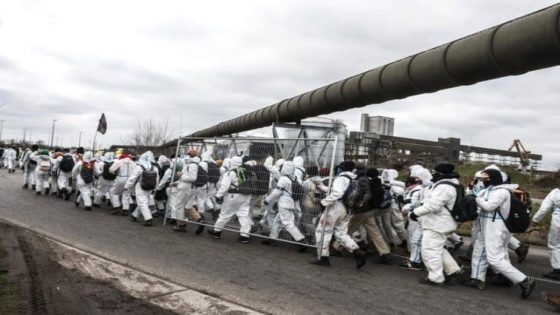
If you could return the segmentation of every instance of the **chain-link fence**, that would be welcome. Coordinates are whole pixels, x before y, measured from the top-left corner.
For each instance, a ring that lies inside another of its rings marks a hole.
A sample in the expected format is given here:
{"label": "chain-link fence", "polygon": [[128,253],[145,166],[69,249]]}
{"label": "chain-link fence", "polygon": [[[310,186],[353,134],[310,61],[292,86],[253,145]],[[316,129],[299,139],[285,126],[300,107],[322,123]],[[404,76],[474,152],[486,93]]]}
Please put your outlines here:
{"label": "chain-link fence", "polygon": [[[315,246],[317,239],[315,231],[319,217],[323,211],[320,201],[329,191],[322,191],[317,184],[320,180],[329,188],[334,172],[334,167],[344,155],[344,146],[339,146],[336,138],[286,138],[282,139],[260,138],[184,138],[177,141],[176,158],[182,162],[174,163],[173,172],[176,176],[175,181],[186,172],[186,166],[194,161],[189,155],[194,149],[201,160],[197,167],[199,174],[201,167],[208,176],[204,185],[192,184],[187,189],[195,190],[185,205],[186,209],[195,208],[204,220],[192,222],[187,214],[187,221],[212,228],[220,218],[226,216],[232,218],[222,229],[240,233],[245,222],[252,224],[248,235],[272,239],[285,242],[294,242],[300,245]],[[237,178],[237,187],[230,185],[228,191],[250,196],[249,210],[246,218],[237,215],[224,214],[223,204],[217,203],[216,194],[229,172],[233,172]],[[278,215],[280,206],[292,206],[287,198],[296,199],[293,204],[293,216]],[[170,219],[177,219],[175,212],[185,209],[172,209],[169,205],[173,203],[169,199],[164,224]],[[289,178],[291,190],[277,186],[282,177]],[[242,157],[242,166],[234,170],[231,163],[233,157]],[[266,198],[272,194],[280,194],[280,200],[265,203]],[[178,187],[171,187],[169,193],[171,199],[177,193]],[[301,186],[301,194],[296,192],[296,186]],[[298,240],[300,233],[304,236],[303,241]],[[220,167],[219,174],[214,167]],[[289,224],[293,219],[293,226]]]}

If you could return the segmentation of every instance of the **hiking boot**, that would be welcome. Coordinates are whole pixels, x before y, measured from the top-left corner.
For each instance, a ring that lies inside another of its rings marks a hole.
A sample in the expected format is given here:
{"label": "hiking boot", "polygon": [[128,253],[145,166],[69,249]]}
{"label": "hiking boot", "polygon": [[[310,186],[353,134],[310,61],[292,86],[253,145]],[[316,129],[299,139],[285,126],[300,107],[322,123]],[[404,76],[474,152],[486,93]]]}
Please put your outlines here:
{"label": "hiking boot", "polygon": [[99,208],[100,208],[100,205],[98,204],[94,204],[96,203],[92,204],[94,206],[92,207]]}
{"label": "hiking boot", "polygon": [[273,247],[276,247],[277,245],[277,243],[275,241],[268,239],[261,241],[261,244]]}
{"label": "hiking boot", "polygon": [[36,190],[36,185],[32,185],[32,189],[31,187],[32,190]]}
{"label": "hiking boot", "polygon": [[334,249],[332,247],[329,254],[329,256],[334,257],[342,257],[342,252]]}
{"label": "hiking boot", "polygon": [[67,192],[63,193],[65,194],[64,199],[66,201],[68,201],[70,197],[71,194]]}
{"label": "hiking boot", "polygon": [[87,211],[91,211],[92,209],[92,207],[90,206],[86,206],[84,209]]}
{"label": "hiking boot", "polygon": [[383,254],[385,255],[381,255],[377,261],[378,264],[385,264],[390,265],[392,263],[393,259],[394,258],[390,255],[392,254]]}
{"label": "hiking boot", "polygon": [[42,192],[38,191],[37,190],[36,195],[41,195],[41,193]]}
{"label": "hiking boot", "polygon": [[302,244],[298,246],[298,252],[300,253],[304,253],[308,251],[309,247],[307,246],[306,245],[305,240],[302,240],[298,242]]}
{"label": "hiking boot", "polygon": [[79,207],[80,203],[77,201],[74,202],[75,206],[75,207]]}
{"label": "hiking boot", "polygon": [[120,216],[128,216],[130,213],[130,211],[125,209],[123,209],[120,214],[122,215]]}
{"label": "hiking boot", "polygon": [[173,231],[178,232],[187,232],[187,230],[186,225],[177,225],[173,227]]}
{"label": "hiking boot", "polygon": [[399,248],[406,249],[408,248],[407,240],[403,240],[401,243],[401,244],[398,245]]}
{"label": "hiking boot", "polygon": [[356,250],[352,253],[356,261],[356,268],[359,269],[363,267],[366,262],[366,254],[364,251],[357,249],[359,250]]}
{"label": "hiking boot", "polygon": [[215,239],[221,239],[221,236],[222,232],[220,231],[208,230],[208,234],[209,234]]}
{"label": "hiking boot", "polygon": [[116,215],[118,214],[123,210],[119,207],[115,207],[117,208],[112,208],[110,212],[111,215]]}
{"label": "hiking boot", "polygon": [[366,249],[367,251],[367,243],[366,245],[365,241],[361,240],[362,241],[357,242],[357,244],[361,250],[365,251]]}
{"label": "hiking boot", "polygon": [[463,267],[459,267],[461,268],[457,271],[449,275],[445,275],[445,283],[449,283],[454,279],[458,277],[459,277],[464,274],[464,269]]}
{"label": "hiking boot", "polygon": [[427,278],[421,278],[418,282],[422,284],[434,286],[441,287],[445,285],[445,282],[438,283],[438,282],[431,281],[430,279],[426,277]]}
{"label": "hiking boot", "polygon": [[150,219],[144,222],[144,226],[145,226],[149,227],[153,225],[153,221],[154,220]]}
{"label": "hiking boot", "polygon": [[560,311],[560,296],[557,294],[552,293],[548,292],[541,292],[541,297],[545,302],[554,307],[559,311]]}
{"label": "hiking boot", "polygon": [[521,297],[522,299],[526,299],[530,296],[534,289],[536,285],[536,281],[531,277],[527,277],[518,285],[520,286],[522,291],[521,293]]}
{"label": "hiking boot", "polygon": [[543,274],[543,277],[556,280],[560,280],[560,269],[555,269],[551,272],[546,274]]}
{"label": "hiking boot", "polygon": [[526,258],[527,257],[529,248],[529,244],[523,243],[515,250],[515,252],[518,257],[518,261],[519,263],[523,262]]}
{"label": "hiking boot", "polygon": [[21,187],[24,189],[28,189],[28,184],[25,184]]}
{"label": "hiking boot", "polygon": [[400,263],[399,266],[402,269],[408,270],[421,271],[422,269],[422,265],[423,264],[414,262],[407,260]]}
{"label": "hiking boot", "polygon": [[315,265],[329,267],[330,265],[330,261],[328,256],[322,256],[319,260],[311,261],[310,264],[314,264]]}
{"label": "hiking boot", "polygon": [[238,239],[239,242],[244,244],[248,244],[249,242],[249,237],[245,236],[239,236]]}
{"label": "hiking boot", "polygon": [[50,192],[50,188],[45,188],[45,195],[49,195]]}
{"label": "hiking boot", "polygon": [[137,217],[136,217],[132,215],[131,216],[131,221],[133,222],[137,222]]}
{"label": "hiking boot", "polygon": [[466,282],[462,283],[463,286],[465,286],[479,289],[480,290],[484,290],[486,287],[486,283],[483,281],[476,279],[472,279],[472,278]]}

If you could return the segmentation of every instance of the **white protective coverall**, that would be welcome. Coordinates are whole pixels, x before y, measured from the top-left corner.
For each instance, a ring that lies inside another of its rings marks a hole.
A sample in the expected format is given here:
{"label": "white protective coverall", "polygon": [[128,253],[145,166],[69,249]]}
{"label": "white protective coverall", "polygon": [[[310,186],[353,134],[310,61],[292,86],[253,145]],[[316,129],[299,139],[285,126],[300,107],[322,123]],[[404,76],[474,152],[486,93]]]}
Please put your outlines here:
{"label": "white protective coverall", "polygon": [[[321,201],[321,204],[326,207],[321,216],[315,233],[315,237],[317,244],[318,251],[322,257],[328,257],[331,240],[334,236],[336,240],[351,253],[360,248],[353,239],[348,234],[348,225],[351,216],[342,202],[341,199],[346,191],[350,181],[347,177],[355,179],[356,175],[351,172],[344,172],[335,178],[332,185],[330,194]],[[324,192],[329,189],[322,183],[320,187]]]}
{"label": "white protective coverall", "polygon": [[[295,168],[294,170],[294,174],[295,178],[299,183],[302,186],[306,176],[306,172],[304,166],[304,160],[301,156],[297,156],[292,159]],[[298,226],[300,221],[301,222],[302,211],[301,206],[301,200],[297,200],[299,201],[295,201],[295,219]]]}
{"label": "white protective coverall", "polygon": [[171,215],[172,219],[174,216],[177,220],[184,221],[185,219],[185,209],[191,209],[197,197],[197,190],[193,183],[196,181],[198,170],[198,164],[200,160],[198,157],[191,158],[187,157],[185,160],[185,164],[182,170],[182,174],[178,182],[175,182],[174,187],[172,187],[170,196],[169,197],[169,203],[172,214]]}
{"label": "white protective coverall", "polygon": [[236,171],[242,164],[243,162],[241,157],[233,157],[230,161],[230,170],[224,175],[217,193],[216,194],[216,198],[223,198],[223,203],[219,217],[215,224],[214,229],[215,232],[220,232],[231,219],[234,215],[238,218],[240,225],[240,235],[243,237],[249,237],[249,233],[253,224],[250,213],[250,207],[251,195],[228,192],[233,189],[239,185],[239,182]]}
{"label": "white protective coverall", "polygon": [[[133,161],[126,155],[125,156],[121,155],[121,157],[113,163],[109,170],[111,173],[118,174],[113,184],[109,190],[111,202],[113,209],[118,208],[122,206],[122,210],[128,211],[130,207],[132,201],[130,191],[124,189],[124,187],[129,178],[136,167],[136,163]],[[122,204],[120,203],[122,198]]]}
{"label": "white protective coverall", "polygon": [[550,210],[553,210],[552,218],[548,238],[548,247],[549,249],[552,268],[556,270],[560,270],[560,189],[556,188],[549,193],[543,201],[538,211],[534,216],[532,220],[536,223],[541,222]]}
{"label": "white protective coverall", "polygon": [[[49,177],[50,169],[46,170],[47,163],[50,166],[50,157],[47,155],[35,155],[31,157],[38,163],[35,169],[36,190],[38,193],[42,193],[44,189],[49,189]],[[45,169],[42,170],[41,165],[44,165]]]}
{"label": "white protective coverall", "polygon": [[32,160],[31,157],[33,155],[38,155],[37,151],[33,152],[31,150],[27,149],[23,155],[20,161],[20,164],[23,165],[24,169],[24,185],[35,185],[35,176],[36,160]]}
{"label": "white protective coverall", "polygon": [[65,172],[64,171],[60,169],[60,165],[63,158],[63,157],[68,156],[74,161],[74,165],[77,163],[74,159],[73,155],[69,153],[64,153],[63,155],[58,157],[55,161],[54,167],[58,172],[57,184],[60,192],[69,192],[71,189],[70,185],[70,181],[72,177],[72,170]]}
{"label": "white protective coverall", "polygon": [[105,166],[105,164],[109,164],[114,163],[114,152],[106,152],[100,160],[100,162],[95,165],[95,172],[98,177],[95,190],[95,195],[93,203],[95,205],[100,205],[102,201],[104,196],[106,197],[110,195],[109,191],[115,180],[111,180],[103,178],[103,173]]}
{"label": "white protective coverall", "polygon": [[86,151],[83,156],[81,161],[75,164],[74,168],[72,172],[73,178],[76,178],[76,182],[77,188],[80,193],[76,201],[77,206],[82,199],[85,207],[91,207],[92,205],[93,182],[89,183],[85,182],[81,175],[81,171],[84,166],[84,163],[94,163],[95,160],[91,151]]}
{"label": "white protective coverall", "polygon": [[50,190],[51,194],[58,194],[59,189],[58,186],[58,171],[57,157],[56,153],[51,153],[50,160],[52,166],[50,174],[49,181]]}
{"label": "white protective coverall", "polygon": [[[422,183],[418,184],[411,188],[407,189],[407,193],[404,198],[408,203],[403,207],[402,212],[406,215],[415,208],[421,206],[425,196],[425,192],[432,186],[432,176],[428,169],[420,167],[415,168],[413,173],[411,168],[411,176],[416,178],[422,181]],[[410,220],[408,222],[408,230],[407,230],[409,237],[408,245],[410,256],[409,260],[412,262],[419,263],[421,262],[421,252],[422,230],[419,222]]]}
{"label": "white protective coverall", "polygon": [[137,162],[137,164],[131,175],[128,179],[125,185],[125,190],[130,190],[134,189],[135,193],[137,206],[131,215],[137,219],[139,211],[146,222],[152,219],[152,215],[149,206],[150,200],[150,196],[153,190],[146,190],[142,189],[142,175],[144,171],[154,171],[157,175],[156,188],[159,181],[159,174],[156,167],[151,164],[155,162],[153,154],[151,151],[147,151],[140,156]]}
{"label": "white protective coverall", "polygon": [[[197,192],[196,199],[197,210],[201,213],[205,212],[206,208],[206,202],[209,195],[209,183],[206,183],[204,186],[196,188]],[[202,169],[208,173],[208,162],[212,161],[210,153],[206,151],[201,154],[199,165]]]}
{"label": "white protective coverall", "polygon": [[445,279],[443,274],[450,275],[458,272],[460,268],[455,260],[444,247],[448,235],[456,230],[457,224],[447,209],[453,209],[456,197],[456,191],[454,187],[443,182],[451,182],[455,184],[459,183],[457,179],[442,179],[436,183],[425,196],[423,205],[417,208],[412,212],[417,215],[422,229],[422,247],[421,251],[422,259],[428,271],[428,279],[433,282],[439,283],[443,283]]}
{"label": "white protective coverall", "polygon": [[284,163],[281,173],[281,176],[275,189],[266,197],[265,201],[269,204],[277,202],[278,208],[278,213],[275,219],[274,219],[270,235],[271,238],[277,239],[281,230],[284,229],[290,234],[295,241],[302,241],[305,237],[296,226],[295,223],[295,218],[294,214],[296,205],[292,197],[292,181],[298,180],[294,178],[294,163],[288,161]]}
{"label": "white protective coverall", "polygon": [[[285,159],[279,159],[272,165],[273,158],[269,156],[265,161],[264,165],[270,173],[270,183],[269,188],[271,192],[276,186],[281,176],[280,170],[285,162]],[[261,212],[262,218],[260,224],[263,228],[265,230],[271,229],[275,218],[277,214],[277,210],[275,209],[274,204],[262,205]]]}
{"label": "white protective coverall", "polygon": [[475,241],[471,263],[472,267],[471,274],[471,278],[485,282],[486,278],[486,274],[488,265],[492,266],[493,270],[507,278],[515,284],[522,282],[527,276],[511,265],[507,248],[511,237],[511,234],[507,228],[503,219],[496,212],[497,208],[505,220],[509,217],[511,199],[510,192],[518,186],[516,185],[499,185],[497,186],[491,186],[486,189],[481,191],[477,196],[476,201],[480,211],[477,221],[480,228],[480,232]]}

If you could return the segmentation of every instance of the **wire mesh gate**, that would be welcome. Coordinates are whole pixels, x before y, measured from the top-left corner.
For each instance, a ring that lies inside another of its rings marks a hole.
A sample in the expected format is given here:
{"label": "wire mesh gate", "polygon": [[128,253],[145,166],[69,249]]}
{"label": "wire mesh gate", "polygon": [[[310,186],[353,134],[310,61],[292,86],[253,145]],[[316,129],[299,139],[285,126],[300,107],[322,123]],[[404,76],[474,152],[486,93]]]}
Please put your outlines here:
{"label": "wire mesh gate", "polygon": [[[254,170],[257,175],[255,190],[251,195],[249,218],[252,223],[252,227],[249,235],[264,238],[270,238],[270,234],[273,229],[281,229],[278,237],[273,240],[312,247],[321,246],[325,234],[316,235],[315,230],[323,209],[320,203],[321,198],[330,192],[330,187],[334,174],[334,168],[341,160],[344,155],[344,147],[338,144],[337,136],[331,138],[178,138],[175,157],[183,161],[188,160],[187,153],[192,150],[196,150],[199,157],[208,154],[214,162],[225,162],[222,167],[226,167],[227,159],[237,156],[242,157],[244,163],[242,167]],[[300,200],[295,202],[294,217],[294,225],[305,237],[303,242],[296,242],[284,228],[284,224],[277,214],[278,210],[277,205],[264,205],[263,200],[271,192],[281,173],[281,161],[293,161],[296,167],[295,176],[302,179],[303,196]],[[220,183],[210,183],[197,189],[197,197],[190,201],[186,207],[194,206],[203,218],[202,222],[186,221],[191,223],[212,227],[219,216],[220,206],[216,203],[215,195]],[[234,217],[222,230],[240,232],[239,220]],[[168,204],[163,225],[174,216]],[[321,180],[328,188],[327,192],[321,191],[316,184]],[[177,172],[177,163],[173,164],[173,175]],[[185,209],[175,209],[175,211],[182,211]],[[168,195],[173,193],[168,191]]]}

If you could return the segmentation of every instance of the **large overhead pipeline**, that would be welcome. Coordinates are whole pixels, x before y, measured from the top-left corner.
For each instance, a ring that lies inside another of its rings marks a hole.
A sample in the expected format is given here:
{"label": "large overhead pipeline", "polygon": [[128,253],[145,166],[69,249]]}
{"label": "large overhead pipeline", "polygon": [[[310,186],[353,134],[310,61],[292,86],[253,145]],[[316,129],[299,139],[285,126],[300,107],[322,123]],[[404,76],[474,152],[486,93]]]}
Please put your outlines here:
{"label": "large overhead pipeline", "polygon": [[479,82],[512,75],[518,75],[534,70],[560,65],[560,45],[559,26],[560,4],[547,8],[431,49],[305,93],[191,134],[195,137],[208,137],[226,135],[267,126],[275,122],[295,122],[305,118],[393,100],[463,85],[471,85]]}

